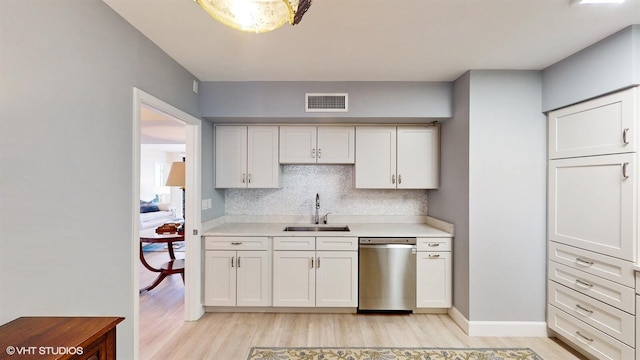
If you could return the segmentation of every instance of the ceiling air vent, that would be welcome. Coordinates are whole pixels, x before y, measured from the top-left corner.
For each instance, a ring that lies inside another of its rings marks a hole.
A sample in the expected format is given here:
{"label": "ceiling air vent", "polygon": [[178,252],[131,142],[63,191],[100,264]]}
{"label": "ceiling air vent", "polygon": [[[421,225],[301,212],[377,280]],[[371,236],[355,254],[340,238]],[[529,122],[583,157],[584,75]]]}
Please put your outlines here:
{"label": "ceiling air vent", "polygon": [[348,93],[305,93],[306,98],[305,111],[308,112],[348,112]]}

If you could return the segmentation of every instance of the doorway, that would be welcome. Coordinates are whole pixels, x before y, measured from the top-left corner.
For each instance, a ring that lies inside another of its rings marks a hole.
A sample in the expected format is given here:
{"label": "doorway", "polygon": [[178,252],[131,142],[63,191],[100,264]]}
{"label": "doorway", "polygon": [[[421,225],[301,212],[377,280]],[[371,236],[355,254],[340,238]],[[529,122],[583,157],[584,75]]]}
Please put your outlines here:
{"label": "doorway", "polygon": [[[134,218],[139,219],[141,193],[140,189],[141,135],[143,113],[148,110],[161,114],[184,124],[185,160],[185,179],[184,206],[186,210],[184,231],[185,235],[184,248],[185,266],[184,289],[184,312],[183,317],[185,321],[195,321],[203,315],[204,309],[201,303],[201,252],[200,241],[201,223],[199,202],[201,197],[201,141],[202,125],[200,120],[186,113],[139,89],[134,88],[133,95],[133,115],[134,153],[132,190],[133,196],[132,203]],[[140,278],[138,268],[140,261],[139,233],[140,229],[139,221],[134,221],[133,232],[131,238],[133,272],[132,276],[134,344],[134,357],[139,358],[139,332],[140,326],[139,315],[140,311],[139,306],[140,297],[139,292],[139,286]]]}

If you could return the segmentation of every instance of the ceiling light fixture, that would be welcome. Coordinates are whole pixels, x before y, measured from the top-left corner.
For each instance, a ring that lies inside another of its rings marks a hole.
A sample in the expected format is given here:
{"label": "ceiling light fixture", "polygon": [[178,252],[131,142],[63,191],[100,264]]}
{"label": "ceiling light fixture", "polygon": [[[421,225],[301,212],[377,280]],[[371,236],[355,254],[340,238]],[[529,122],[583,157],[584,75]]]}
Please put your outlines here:
{"label": "ceiling light fixture", "polygon": [[607,4],[619,4],[624,2],[627,0],[571,0],[571,5],[588,5]]}
{"label": "ceiling light fixture", "polygon": [[259,33],[268,32],[276,29],[282,26],[287,22],[293,25],[298,24],[311,5],[312,0],[195,0],[202,8],[214,18],[224,24],[232,28],[244,31]]}

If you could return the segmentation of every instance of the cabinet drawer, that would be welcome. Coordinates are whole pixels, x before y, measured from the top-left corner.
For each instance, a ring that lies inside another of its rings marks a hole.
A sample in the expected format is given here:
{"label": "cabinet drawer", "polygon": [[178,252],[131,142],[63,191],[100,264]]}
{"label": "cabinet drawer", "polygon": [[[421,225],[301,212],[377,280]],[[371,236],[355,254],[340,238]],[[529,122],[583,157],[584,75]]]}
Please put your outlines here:
{"label": "cabinet drawer", "polygon": [[632,262],[619,259],[566,245],[553,242],[549,242],[549,260],[557,262],[615,282],[631,287],[635,287],[634,278],[634,268]]}
{"label": "cabinet drawer", "polygon": [[205,250],[268,250],[268,237],[225,237],[205,236]]}
{"label": "cabinet drawer", "polygon": [[315,250],[315,237],[274,237],[273,250]]}
{"label": "cabinet drawer", "polygon": [[637,100],[637,88],[629,89],[578,104],[555,111],[549,113],[549,159],[620,153],[636,151],[636,131],[634,119],[637,117],[635,104]]}
{"label": "cabinet drawer", "polygon": [[452,238],[417,238],[417,251],[452,251]]}
{"label": "cabinet drawer", "polygon": [[635,294],[634,289],[613,282],[554,262],[549,262],[549,279],[555,281],[572,289],[606,303],[631,314],[635,314]]}
{"label": "cabinet drawer", "polygon": [[584,351],[599,359],[626,360],[634,358],[634,349],[567,314],[553,306],[548,306],[548,327]]}
{"label": "cabinet drawer", "polygon": [[316,237],[316,249],[319,250],[342,251],[346,251],[350,250],[357,251],[358,249],[358,237]]}
{"label": "cabinet drawer", "polygon": [[630,346],[635,347],[635,317],[625,312],[593,299],[552,281],[549,281],[548,300],[550,304],[564,311],[570,315],[621,341]]}

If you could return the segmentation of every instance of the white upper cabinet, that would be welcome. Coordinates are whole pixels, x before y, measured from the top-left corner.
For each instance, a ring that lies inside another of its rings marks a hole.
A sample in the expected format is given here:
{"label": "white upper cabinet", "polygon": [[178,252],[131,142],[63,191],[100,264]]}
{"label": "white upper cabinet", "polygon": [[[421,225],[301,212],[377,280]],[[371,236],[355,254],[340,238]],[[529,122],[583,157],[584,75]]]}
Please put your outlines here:
{"label": "white upper cabinet", "polygon": [[216,126],[215,133],[215,188],[276,188],[280,186],[281,168],[278,162],[278,126]]}
{"label": "white upper cabinet", "polygon": [[433,189],[439,187],[439,136],[438,127],[432,126],[402,126],[398,127],[380,126],[358,126],[356,130],[356,151],[355,188],[376,189]]}
{"label": "white upper cabinet", "polygon": [[549,158],[552,159],[631,152],[636,152],[636,132],[634,119],[638,119],[636,100],[639,95],[637,87],[629,89],[565,108],[550,112],[548,116],[549,122]]}
{"label": "white upper cabinet", "polygon": [[281,164],[354,164],[354,146],[355,132],[354,127],[332,126],[306,126],[280,126],[280,151],[279,160]]}

